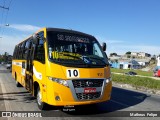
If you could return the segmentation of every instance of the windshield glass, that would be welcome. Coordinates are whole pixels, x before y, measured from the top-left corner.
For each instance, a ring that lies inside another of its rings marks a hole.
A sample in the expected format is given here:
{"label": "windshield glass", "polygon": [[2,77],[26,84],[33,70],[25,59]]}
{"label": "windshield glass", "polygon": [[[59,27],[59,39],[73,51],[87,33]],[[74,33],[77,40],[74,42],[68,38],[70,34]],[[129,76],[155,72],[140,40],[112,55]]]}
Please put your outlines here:
{"label": "windshield glass", "polygon": [[72,33],[64,32],[57,32],[49,31],[47,32],[48,44],[48,48],[49,60],[51,60],[51,61],[63,64],[72,65],[72,66],[77,65],[82,65],[99,66],[105,66],[107,63],[107,57],[100,47],[102,46],[100,46],[95,38],[90,36]]}

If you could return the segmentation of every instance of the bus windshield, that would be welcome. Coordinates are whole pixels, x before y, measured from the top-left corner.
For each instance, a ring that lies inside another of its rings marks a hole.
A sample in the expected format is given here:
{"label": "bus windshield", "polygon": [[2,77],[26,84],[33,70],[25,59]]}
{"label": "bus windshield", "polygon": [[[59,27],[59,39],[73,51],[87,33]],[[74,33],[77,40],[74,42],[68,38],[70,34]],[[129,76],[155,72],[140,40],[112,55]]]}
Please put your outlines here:
{"label": "bus windshield", "polygon": [[107,63],[108,62],[107,57],[100,47],[101,47],[97,41],[94,37],[81,34],[72,33],[64,32],[57,32],[49,31],[47,32],[48,46],[48,50],[49,60],[60,64],[65,64],[69,66],[75,66],[79,65],[83,66],[98,67],[102,66],[104,67]]}

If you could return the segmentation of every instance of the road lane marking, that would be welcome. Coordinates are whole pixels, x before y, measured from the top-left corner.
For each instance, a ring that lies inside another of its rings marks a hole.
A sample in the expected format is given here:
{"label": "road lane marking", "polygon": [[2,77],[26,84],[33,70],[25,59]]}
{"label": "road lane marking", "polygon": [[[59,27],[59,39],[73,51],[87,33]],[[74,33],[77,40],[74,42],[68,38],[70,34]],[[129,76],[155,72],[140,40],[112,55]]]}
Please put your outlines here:
{"label": "road lane marking", "polygon": [[[3,93],[7,93],[6,89],[4,85],[2,85],[3,83],[2,79],[0,77],[0,84],[1,82],[0,86],[1,84],[2,93],[2,97],[5,98],[9,98],[7,94],[6,96],[5,94],[5,97]],[[12,109],[9,102],[10,101],[4,100],[4,104],[6,109],[6,111],[12,111]],[[9,120],[16,120],[14,118],[8,117],[6,118]]]}
{"label": "road lane marking", "polygon": [[114,100],[109,100],[117,104],[127,107],[133,108],[133,106],[128,105]]}
{"label": "road lane marking", "polygon": [[[4,93],[3,95],[4,91],[3,89],[4,89],[2,85],[0,84],[2,91],[2,96],[4,99]],[[7,101],[3,100],[4,101],[4,105],[7,112],[6,105],[7,107],[6,103],[6,102]],[[10,119],[6,118],[7,119],[9,120]],[[0,80],[1,82],[1,77]]]}

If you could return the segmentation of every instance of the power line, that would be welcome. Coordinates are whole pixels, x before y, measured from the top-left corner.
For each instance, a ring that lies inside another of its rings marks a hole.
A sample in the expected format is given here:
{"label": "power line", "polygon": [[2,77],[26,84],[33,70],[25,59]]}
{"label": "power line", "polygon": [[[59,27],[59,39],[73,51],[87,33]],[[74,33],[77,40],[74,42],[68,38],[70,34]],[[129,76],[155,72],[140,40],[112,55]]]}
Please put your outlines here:
{"label": "power line", "polygon": [[[6,25],[7,23],[7,19],[10,6],[12,2],[12,0],[8,1],[8,7],[6,4],[6,0],[4,0],[3,6],[7,6],[5,7],[0,6],[0,8],[4,8],[2,11],[2,19],[0,29],[0,33],[2,37],[5,30],[5,26],[10,26],[8,25],[10,24]],[[7,10],[6,14],[3,13],[5,12],[4,9],[8,9]]]}
{"label": "power line", "polygon": [[[2,11],[1,19],[0,32],[1,37],[2,35],[3,27],[2,29],[3,25],[4,13],[4,8]],[[5,0],[3,2],[3,6],[5,6]]]}
{"label": "power line", "polygon": [[[0,42],[4,40],[1,40],[4,38],[2,37],[1,36],[3,36],[3,34],[5,30],[5,26],[8,26],[10,24],[6,24],[9,10],[10,6],[12,2],[12,0],[7,1],[10,3],[7,5],[6,4],[6,0],[3,0],[3,5],[0,5],[0,9],[2,9],[2,14],[0,23],[2,23],[0,25]],[[6,13],[7,11],[6,15],[4,12],[5,12],[5,10],[7,10]],[[1,44],[0,43],[0,45],[1,45]],[[0,48],[1,48],[1,47],[0,46]]]}
{"label": "power line", "polygon": [[9,7],[0,6],[0,8],[6,9],[9,10]]}
{"label": "power line", "polygon": [[[9,24],[7,24],[7,22],[8,14],[9,10],[8,8],[6,15],[4,22],[4,23],[5,26],[9,26]],[[12,2],[12,0],[10,0],[8,7],[9,8],[10,8],[10,6]],[[3,35],[3,34],[5,30],[5,29],[6,28],[2,29],[2,37]]]}

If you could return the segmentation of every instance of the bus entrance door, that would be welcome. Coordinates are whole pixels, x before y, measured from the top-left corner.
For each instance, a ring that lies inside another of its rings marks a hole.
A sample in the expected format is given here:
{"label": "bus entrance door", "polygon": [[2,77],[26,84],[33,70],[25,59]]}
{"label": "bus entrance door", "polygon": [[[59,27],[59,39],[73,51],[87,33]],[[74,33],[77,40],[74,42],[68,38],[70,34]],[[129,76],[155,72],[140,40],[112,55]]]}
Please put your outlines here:
{"label": "bus entrance door", "polygon": [[27,55],[26,66],[26,74],[25,85],[27,86],[25,86],[27,90],[29,90],[32,94],[33,90],[33,62],[35,49],[35,45],[34,44],[30,42],[30,43]]}

